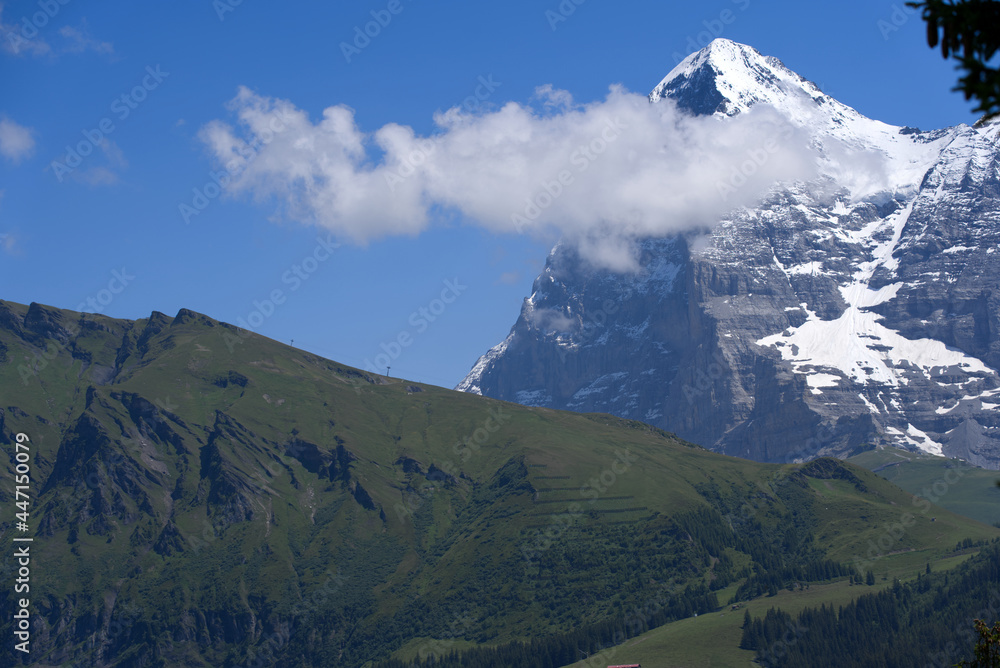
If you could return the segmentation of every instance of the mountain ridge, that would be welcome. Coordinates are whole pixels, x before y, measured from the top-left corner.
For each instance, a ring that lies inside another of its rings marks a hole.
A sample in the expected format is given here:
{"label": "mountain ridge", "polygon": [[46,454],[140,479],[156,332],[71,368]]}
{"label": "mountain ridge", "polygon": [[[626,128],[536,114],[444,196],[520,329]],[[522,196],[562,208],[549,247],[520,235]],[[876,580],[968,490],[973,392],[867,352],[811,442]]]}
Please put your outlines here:
{"label": "mountain ridge", "polygon": [[[717,455],[643,423],[600,414],[582,415],[517,405],[403,380],[376,377],[189,311],[129,321],[42,306],[0,302],[0,386],[11,389],[0,410],[0,439],[9,445],[20,432],[32,442],[32,563],[45,564],[32,573],[33,645],[29,663],[86,661],[100,665],[240,665],[289,661],[305,665],[364,665],[405,652],[444,659],[443,646],[515,651],[531,638],[534,650],[568,663],[628,622],[620,613],[655,595],[663,611],[654,624],[715,609],[726,586],[744,599],[793,580],[821,582],[848,576],[853,564],[915,498],[867,471],[842,461],[780,467]],[[991,540],[999,531],[935,507],[936,522],[921,513],[899,544],[904,552],[874,556],[880,569],[902,573],[948,554],[956,542]],[[14,458],[0,482],[0,501],[13,503]],[[8,556],[0,570],[13,574],[17,562]],[[647,616],[633,631],[648,629],[655,619]]]}
{"label": "mountain ridge", "polygon": [[[650,95],[651,103],[673,102],[721,118],[769,103],[799,129],[808,130],[819,155],[817,178],[775,186],[755,207],[733,210],[709,232],[638,241],[639,273],[632,275],[592,270],[565,244],[555,246],[507,338],[480,358],[456,388],[527,404],[586,411],[603,411],[648,422],[718,451],[764,461],[797,461],[820,455],[846,456],[860,445],[888,444],[966,459],[976,464],[1000,469],[1000,423],[994,409],[1000,390],[1000,287],[996,247],[1000,241],[1000,157],[997,150],[998,123],[925,132],[875,122],[819,92],[810,82],[749,47],[720,39],[682,61]],[[670,278],[648,290],[653,276]]]}

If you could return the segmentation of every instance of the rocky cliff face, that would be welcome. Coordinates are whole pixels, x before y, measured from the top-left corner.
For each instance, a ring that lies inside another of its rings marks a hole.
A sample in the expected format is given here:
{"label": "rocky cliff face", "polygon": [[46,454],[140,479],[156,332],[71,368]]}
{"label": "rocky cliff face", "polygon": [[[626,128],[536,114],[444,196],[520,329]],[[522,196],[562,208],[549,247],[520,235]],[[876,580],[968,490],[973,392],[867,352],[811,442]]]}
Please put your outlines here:
{"label": "rocky cliff face", "polygon": [[764,461],[800,460],[828,454],[843,456],[862,446],[886,443],[958,457],[995,469],[1000,463],[1000,252],[1000,166],[997,147],[998,124],[923,132],[872,121],[826,95],[774,59],[723,39],[683,61],[649,96],[654,104],[666,99],[693,113],[730,117],[761,103],[773,106],[797,129],[808,131],[818,157],[816,178],[776,186],[755,208],[734,210],[708,233],[638,241],[639,272],[625,275],[589,267],[568,243],[554,248],[509,336],[480,359],[458,389],[527,404],[606,413],[643,420],[721,452]]}

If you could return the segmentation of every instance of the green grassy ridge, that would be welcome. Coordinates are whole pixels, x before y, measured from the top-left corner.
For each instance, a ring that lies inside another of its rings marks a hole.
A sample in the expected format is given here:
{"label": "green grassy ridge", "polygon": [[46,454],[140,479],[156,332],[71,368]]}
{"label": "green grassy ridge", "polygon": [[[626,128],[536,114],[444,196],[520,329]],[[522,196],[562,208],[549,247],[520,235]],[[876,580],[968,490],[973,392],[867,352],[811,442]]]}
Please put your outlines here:
{"label": "green grassy ridge", "polygon": [[[808,589],[782,590],[775,595],[727,606],[716,612],[676,621],[648,631],[617,646],[605,649],[584,660],[569,664],[569,668],[591,668],[622,663],[638,663],[659,668],[740,668],[754,665],[755,651],[740,649],[743,615],[748,611],[753,618],[763,618],[768,609],[775,608],[795,616],[807,608],[817,608],[824,604],[839,608],[864,595],[891,587],[898,575],[901,582],[915,582],[918,572],[897,567],[894,577],[877,577],[875,586],[854,585],[843,579],[827,584],[811,584]],[[968,553],[957,557],[945,557],[931,563],[935,572],[949,571],[973,556]]]}
{"label": "green grassy ridge", "polygon": [[[862,597],[844,608],[809,609],[795,618],[785,613],[774,613],[746,628],[745,645],[771,657],[770,663],[783,666],[799,666],[807,663],[818,666],[867,666],[877,663],[887,665],[950,665],[972,656],[975,635],[971,629],[974,618],[995,621],[1000,598],[1000,545],[995,541],[952,571],[920,573],[917,580],[907,585],[900,584]],[[775,641],[789,626],[797,629],[793,642],[779,644]],[[870,633],[873,628],[890,628],[893,633]]]}
{"label": "green grassy ridge", "polygon": [[[335,659],[354,666],[412,644],[414,638],[441,638],[457,615],[471,617],[460,641],[488,645],[561,633],[609,618],[640,601],[651,580],[711,584],[753,565],[751,557],[726,544],[750,535],[759,554],[815,555],[846,562],[882,533],[914,499],[877,476],[851,464],[769,466],[714,454],[649,426],[612,417],[529,408],[398,379],[379,378],[190,312],[126,321],[0,301],[0,387],[8,388],[2,437],[24,430],[33,438],[36,491],[46,490],[32,510],[43,540],[35,544],[46,571],[38,582],[46,615],[42,634],[54,665],[82,652],[103,658],[145,657],[191,665],[236,665],[256,650],[275,657],[306,656],[317,665]],[[878,558],[879,567],[942,555],[959,539],[997,536],[994,530],[936,509],[934,526],[919,521],[900,544],[908,551]],[[73,622],[86,629],[127,628],[95,651],[87,633],[74,637],[60,622]],[[710,511],[716,534],[692,538],[683,518]],[[0,484],[0,501],[11,501],[10,471]],[[553,498],[547,487],[563,487],[559,503],[538,503]],[[18,325],[28,314],[42,334]],[[32,364],[39,370],[24,383],[23,369]],[[122,603],[106,610],[108,596]]]}
{"label": "green grassy ridge", "polygon": [[973,466],[964,461],[887,447],[862,453],[847,460],[870,470],[908,491],[928,499],[937,505],[987,524],[994,525],[1000,522],[1000,489],[996,484],[1000,477],[1000,473]]}

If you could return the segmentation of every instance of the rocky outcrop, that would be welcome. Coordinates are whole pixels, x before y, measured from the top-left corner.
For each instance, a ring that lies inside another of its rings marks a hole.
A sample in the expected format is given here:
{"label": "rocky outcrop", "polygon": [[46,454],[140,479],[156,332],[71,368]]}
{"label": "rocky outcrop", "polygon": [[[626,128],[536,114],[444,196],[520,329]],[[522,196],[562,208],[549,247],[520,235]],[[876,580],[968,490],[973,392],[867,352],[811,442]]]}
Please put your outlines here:
{"label": "rocky outcrop", "polygon": [[[996,148],[1000,125],[927,132],[878,124],[819,92],[812,84],[747,47],[719,40],[681,64],[650,96],[654,103],[667,97],[691,112],[731,116],[761,102],[774,106],[795,126],[809,130],[820,155],[817,179],[777,186],[755,208],[735,210],[707,233],[637,241],[638,273],[622,274],[589,266],[569,243],[554,247],[507,339],[484,355],[457,389],[536,406],[608,413],[645,421],[717,451],[763,461],[805,460],[823,455],[846,456],[860,446],[886,443],[959,457],[990,468],[1000,467],[1000,289],[1000,153]],[[827,162],[846,145],[859,170],[876,163],[883,183],[875,188]]]}

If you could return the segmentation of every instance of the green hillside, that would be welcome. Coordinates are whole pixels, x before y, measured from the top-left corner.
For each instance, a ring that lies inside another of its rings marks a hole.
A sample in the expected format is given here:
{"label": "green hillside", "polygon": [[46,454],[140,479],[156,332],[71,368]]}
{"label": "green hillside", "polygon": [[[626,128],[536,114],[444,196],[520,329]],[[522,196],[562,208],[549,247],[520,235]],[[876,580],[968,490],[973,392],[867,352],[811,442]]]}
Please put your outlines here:
{"label": "green hillside", "polygon": [[[824,605],[839,609],[863,596],[890,588],[894,583],[894,578],[884,578],[881,574],[873,585],[853,584],[846,579],[827,584],[817,584],[779,591],[776,595],[760,597],[751,601],[724,607],[718,611],[668,623],[615,646],[609,647],[573,664],[573,668],[589,668],[619,663],[636,663],[657,668],[710,668],[750,666],[755,657],[755,651],[740,648],[745,612],[757,619],[764,618],[769,609],[777,609],[794,616],[809,608],[818,608]],[[950,573],[956,567],[966,563],[974,554],[966,552],[960,555],[931,562],[935,573]],[[919,573],[899,578],[901,582],[916,583]],[[987,599],[994,594],[994,590],[985,591]],[[983,609],[974,605],[972,610]]]}
{"label": "green hillside", "polygon": [[875,472],[903,489],[927,499],[940,506],[987,524],[996,525],[1000,522],[1000,489],[996,484],[1000,477],[1000,472],[983,469],[959,460],[885,447],[881,449],[868,451],[850,458],[850,461]]}
{"label": "green hillside", "polygon": [[[1000,530],[924,503],[862,467],[824,458],[804,465],[765,465],[717,455],[639,422],[526,407],[359,371],[187,311],[129,321],[0,301],[0,433],[11,456],[0,486],[0,503],[14,507],[15,433],[27,433],[31,443],[32,654],[11,653],[14,661],[52,665],[177,666],[294,665],[390,666],[467,652],[460,665],[565,665],[594,649],[661,625],[801,584],[834,586],[859,569],[892,578],[953,554],[957,543],[976,545],[1000,536]],[[1,568],[10,581],[17,566],[9,552]],[[4,541],[17,533],[10,522],[3,524]],[[521,662],[528,653],[549,664]]]}

